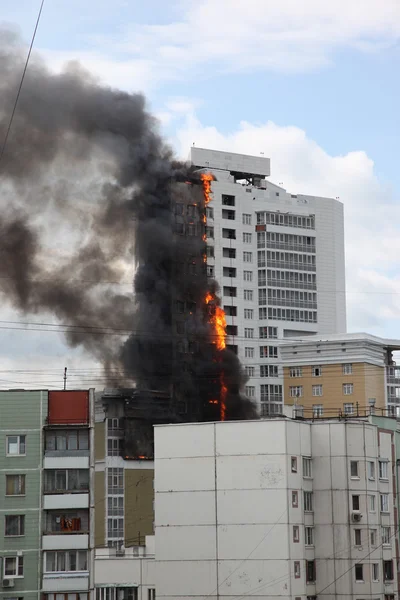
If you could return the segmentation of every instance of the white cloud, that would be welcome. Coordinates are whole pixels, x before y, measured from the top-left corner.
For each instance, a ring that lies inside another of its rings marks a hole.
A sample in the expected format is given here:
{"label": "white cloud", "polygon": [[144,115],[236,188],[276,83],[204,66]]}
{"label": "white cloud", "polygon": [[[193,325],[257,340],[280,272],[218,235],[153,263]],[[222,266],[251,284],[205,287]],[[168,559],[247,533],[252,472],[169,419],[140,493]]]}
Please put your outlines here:
{"label": "white cloud", "polygon": [[313,140],[309,139],[304,131],[296,127],[281,127],[271,122],[259,125],[242,122],[236,130],[224,136],[217,128],[202,126],[194,112],[190,111],[178,127],[174,144],[181,156],[186,158],[188,148],[195,142],[196,146],[228,151],[258,155],[262,152],[271,159],[272,182],[282,183],[288,191],[340,198],[344,204],[346,241],[348,321],[349,330],[364,330],[400,338],[400,279],[397,274],[400,245],[400,205],[394,202],[390,191],[379,182],[375,174],[373,161],[363,151],[351,152],[342,156],[331,156]]}
{"label": "white cloud", "polygon": [[351,48],[359,52],[378,52],[396,44],[400,34],[400,3],[396,0],[338,0],[331,2],[320,0],[188,0],[174,3],[163,10],[160,17],[165,23],[169,9],[180,15],[180,20],[158,25],[139,25],[123,24],[112,34],[99,34],[91,30],[86,40],[86,48],[81,52],[45,52],[51,64],[58,68],[62,60],[78,59],[104,81],[121,88],[148,90],[161,82],[187,78],[207,78],[210,73],[252,71],[266,69],[290,72],[308,71],[326,66],[333,62],[335,52]]}

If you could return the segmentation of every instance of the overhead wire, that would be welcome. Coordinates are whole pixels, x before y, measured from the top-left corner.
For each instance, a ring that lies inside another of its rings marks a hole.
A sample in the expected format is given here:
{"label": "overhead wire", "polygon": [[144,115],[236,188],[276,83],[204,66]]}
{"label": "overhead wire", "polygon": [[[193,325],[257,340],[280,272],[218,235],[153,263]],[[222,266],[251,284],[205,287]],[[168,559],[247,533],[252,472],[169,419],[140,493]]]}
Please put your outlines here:
{"label": "overhead wire", "polygon": [[41,2],[34,29],[25,63],[16,96],[9,121],[6,131],[5,137],[1,148],[0,155],[0,163],[2,161],[11,130],[12,125],[20,96],[28,66],[37,32],[41,17],[44,4],[44,0],[41,0]]}

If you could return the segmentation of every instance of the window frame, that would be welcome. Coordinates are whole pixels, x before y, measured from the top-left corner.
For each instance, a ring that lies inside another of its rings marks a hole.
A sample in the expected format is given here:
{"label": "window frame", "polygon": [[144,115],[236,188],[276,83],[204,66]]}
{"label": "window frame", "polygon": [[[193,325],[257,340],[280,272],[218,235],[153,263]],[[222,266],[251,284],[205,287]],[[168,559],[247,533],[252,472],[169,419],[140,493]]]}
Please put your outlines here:
{"label": "window frame", "polygon": [[312,464],[312,458],[308,456],[307,457],[303,456],[302,459],[302,474],[303,478],[308,479],[312,479],[313,475]]}
{"label": "window frame", "polygon": [[381,530],[382,546],[391,546],[391,527],[389,526],[381,526]]}
{"label": "window frame", "polygon": [[376,468],[375,461],[368,461],[368,479],[372,481],[374,481],[376,477]]}
{"label": "window frame", "polygon": [[293,543],[300,543],[300,530],[298,525],[293,525]]}
{"label": "window frame", "polygon": [[[11,556],[3,556],[3,578],[8,579],[15,579],[24,577],[24,556],[13,555]],[[7,561],[14,560],[15,558],[15,574],[7,574]]]}
{"label": "window frame", "polygon": [[312,377],[321,377],[322,375],[322,366],[320,365],[313,365],[312,368]]}
{"label": "window frame", "polygon": [[313,512],[313,493],[314,492],[305,490],[304,489],[303,494],[304,512],[311,513]]}
{"label": "window frame", "polygon": [[[26,456],[26,440],[27,436],[24,434],[9,434],[11,435],[6,435],[6,456],[9,457]],[[17,443],[18,451],[17,453],[13,453],[9,452],[9,446],[10,438],[17,438]],[[21,450],[21,446],[23,446],[24,451],[23,452],[19,451]],[[21,442],[22,437],[23,438],[23,442],[21,444]]]}
{"label": "window frame", "polygon": [[388,460],[379,460],[378,462],[379,476],[379,480],[389,481],[389,477]]}
{"label": "window frame", "polygon": [[[350,460],[350,478],[353,479],[360,479],[359,468],[359,461],[354,460]],[[353,468],[355,465],[355,473],[353,473]]]}
{"label": "window frame", "polygon": [[[364,564],[360,563],[356,563],[354,567],[355,575],[355,581],[358,583],[362,583],[365,581],[364,578]],[[357,570],[358,570],[361,569],[361,578],[357,576]]]}
{"label": "window frame", "polygon": [[[305,531],[304,540],[305,546],[310,547],[314,546],[314,527],[312,526],[305,526]],[[311,539],[311,544],[310,542]]]}
{"label": "window frame", "polygon": [[390,513],[389,497],[389,493],[380,493],[380,512],[383,513]]}
{"label": "window frame", "polygon": [[301,577],[301,572],[300,561],[294,561],[294,578],[296,579],[300,579]]}
{"label": "window frame", "polygon": [[346,383],[343,383],[342,386],[342,392],[343,396],[349,396],[354,394],[354,384],[350,382]]}
{"label": "window frame", "polygon": [[323,395],[323,385],[321,384],[315,384],[317,385],[312,385],[312,397],[322,397]]}
{"label": "window frame", "polygon": [[[8,497],[24,497],[26,494],[26,474],[22,474],[6,473],[5,476],[5,496]],[[23,488],[23,489],[22,493],[14,494],[8,494],[7,491],[9,487],[7,478],[19,478],[19,483],[23,482],[23,484],[18,486],[20,487],[18,488]]]}
{"label": "window frame", "polygon": [[292,508],[297,508],[299,507],[298,500],[298,491],[296,490],[292,490]]}
{"label": "window frame", "polygon": [[296,473],[298,472],[297,463],[297,457],[293,456],[291,458],[291,473]]}
{"label": "window frame", "polygon": [[[352,375],[353,373],[353,363],[343,363],[342,366],[342,375]],[[349,369],[346,367],[350,367]]]}
{"label": "window frame", "polygon": [[359,528],[356,528],[352,531],[354,531],[354,544],[355,546],[360,547],[362,546],[362,538],[361,531],[363,531]]}
{"label": "window frame", "polygon": [[[25,514],[4,514],[4,537],[8,538],[25,537]],[[16,519],[18,533],[7,533],[11,526],[10,522],[6,522],[11,519]]]}

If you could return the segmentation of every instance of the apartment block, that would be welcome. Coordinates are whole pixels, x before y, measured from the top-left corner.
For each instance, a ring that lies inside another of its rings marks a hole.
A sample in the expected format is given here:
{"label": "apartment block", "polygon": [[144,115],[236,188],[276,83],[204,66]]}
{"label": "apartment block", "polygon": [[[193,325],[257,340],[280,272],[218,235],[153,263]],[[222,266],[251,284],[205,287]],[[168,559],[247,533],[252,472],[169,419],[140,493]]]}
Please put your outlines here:
{"label": "apartment block", "polygon": [[400,349],[400,340],[383,339],[364,333],[322,336],[312,336],[291,341],[287,340],[282,341],[280,347],[284,376],[284,391],[286,404],[295,407],[298,414],[308,418],[314,417],[343,415],[347,416],[362,415],[367,413],[400,416],[400,367],[395,364],[394,353]]}
{"label": "apartment block", "polygon": [[0,464],[0,494],[5,500],[0,504],[1,530],[0,536],[1,576],[0,598],[42,598],[47,600],[87,600],[94,589],[94,499],[93,492],[94,470],[94,390],[78,391],[46,391],[14,390],[0,393],[0,432],[3,451]]}
{"label": "apartment block", "polygon": [[348,420],[332,419],[313,421],[277,417],[256,422],[230,422],[168,425],[155,428],[156,450],[155,490],[156,494],[156,590],[158,598],[293,598],[304,600],[320,597],[342,600],[361,600],[367,598],[393,600],[398,597],[398,553],[397,465],[399,429],[396,419],[372,417]]}
{"label": "apartment block", "polygon": [[283,373],[278,340],[316,334],[332,334],[346,331],[344,245],[343,204],[334,199],[288,193],[282,186],[269,182],[270,162],[268,158],[221,152],[191,147],[191,163],[199,169],[212,173],[216,177],[212,184],[212,199],[207,208],[207,267],[209,276],[217,279],[227,320],[228,346],[239,355],[249,379],[244,392],[258,403],[262,416],[282,413],[283,399]]}
{"label": "apartment block", "polygon": [[95,479],[96,527],[95,542],[96,548],[110,547],[118,550],[120,556],[124,556],[125,549],[130,547],[145,546],[147,537],[154,534],[154,489],[153,430],[152,425],[147,426],[141,419],[137,420],[137,406],[134,402],[133,390],[118,390],[108,389],[96,395],[95,426]]}

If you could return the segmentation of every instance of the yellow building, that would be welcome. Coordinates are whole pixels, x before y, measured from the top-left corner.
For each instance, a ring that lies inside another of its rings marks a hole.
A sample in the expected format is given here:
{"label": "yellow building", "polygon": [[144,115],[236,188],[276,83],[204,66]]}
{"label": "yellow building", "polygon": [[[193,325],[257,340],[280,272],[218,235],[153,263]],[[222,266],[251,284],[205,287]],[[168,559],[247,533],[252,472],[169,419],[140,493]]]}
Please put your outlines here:
{"label": "yellow building", "polygon": [[284,400],[286,405],[296,407],[296,416],[313,417],[331,417],[341,415],[364,415],[368,413],[400,415],[400,369],[393,359],[393,352],[400,350],[400,341],[383,339],[365,333],[322,336],[311,336],[300,339],[285,340],[280,346],[284,377]]}

